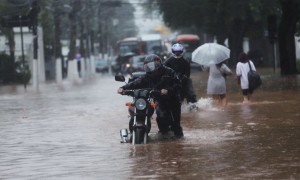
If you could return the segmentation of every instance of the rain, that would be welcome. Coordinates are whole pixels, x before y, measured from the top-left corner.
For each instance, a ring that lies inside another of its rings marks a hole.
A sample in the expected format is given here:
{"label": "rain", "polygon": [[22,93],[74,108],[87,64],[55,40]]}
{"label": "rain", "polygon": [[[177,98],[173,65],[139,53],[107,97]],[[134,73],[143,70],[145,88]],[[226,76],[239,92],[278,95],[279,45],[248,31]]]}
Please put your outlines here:
{"label": "rain", "polygon": [[[278,38],[273,42],[266,37],[266,49],[260,50],[259,56],[253,56],[253,60],[262,79],[262,85],[254,91],[253,97],[250,103],[243,103],[243,97],[235,76],[226,77],[227,91],[226,95],[228,103],[226,107],[215,106],[211,98],[206,93],[208,74],[199,64],[191,62],[191,77],[197,98],[196,109],[191,109],[190,103],[182,102],[181,122],[184,138],[159,138],[154,114],[151,120],[152,126],[147,144],[121,143],[120,130],[128,127],[129,118],[128,107],[124,104],[133,99],[128,96],[123,96],[117,93],[117,89],[126,83],[115,81],[115,74],[123,74],[127,80],[130,76],[130,72],[125,63],[122,70],[114,60],[122,53],[126,54],[129,46],[116,46],[122,40],[147,34],[160,34],[166,47],[167,52],[152,49],[154,53],[160,53],[162,60],[170,51],[169,47],[178,34],[197,34],[201,43],[220,43],[218,36],[202,35],[197,27],[204,32],[208,29],[198,25],[188,28],[177,28],[162,14],[165,6],[170,6],[171,1],[144,1],[130,0],[112,1],[74,0],[54,1],[18,0],[0,4],[2,18],[0,48],[5,47],[1,55],[0,84],[0,179],[158,179],[300,179],[300,133],[299,129],[300,125],[300,75],[293,73],[293,68],[282,65]],[[10,58],[9,41],[5,37],[5,26],[13,26],[9,18],[14,18],[18,8],[22,7],[21,12],[28,13],[27,5],[33,7],[37,1],[40,8],[37,33],[44,38],[44,49],[35,49],[34,43],[41,45],[42,40],[34,37],[34,21],[28,29],[28,24],[15,26],[15,71],[4,71],[5,58]],[[77,3],[82,3],[82,9],[77,9],[77,13],[82,17],[89,17],[93,12],[95,16],[86,21],[78,20],[76,30],[78,39],[74,43],[74,50],[69,36],[72,32],[71,23],[68,15],[73,13]],[[43,29],[43,35],[39,33],[45,22],[54,22],[56,11],[60,11],[61,28],[59,54],[57,48],[55,30],[53,24]],[[226,62],[235,74],[237,52],[229,46],[231,41],[224,39],[223,44],[230,49],[231,56]],[[244,38],[242,45],[243,50],[251,52],[253,47],[250,38]],[[295,55],[299,66],[300,50],[299,41],[295,35]],[[123,58],[143,59],[146,54],[137,54],[134,50],[131,55]],[[119,19],[118,13],[127,17],[129,24],[123,23],[124,19]],[[84,36],[79,33],[90,31],[94,32],[94,39],[91,34]],[[88,28],[83,23],[98,22]],[[10,8],[11,17],[7,17],[6,8]],[[186,46],[186,55],[193,55]],[[209,2],[202,0],[203,5],[210,6]],[[110,11],[112,18],[107,22]],[[24,43],[22,51],[21,35]],[[182,1],[181,8],[186,6]]]}

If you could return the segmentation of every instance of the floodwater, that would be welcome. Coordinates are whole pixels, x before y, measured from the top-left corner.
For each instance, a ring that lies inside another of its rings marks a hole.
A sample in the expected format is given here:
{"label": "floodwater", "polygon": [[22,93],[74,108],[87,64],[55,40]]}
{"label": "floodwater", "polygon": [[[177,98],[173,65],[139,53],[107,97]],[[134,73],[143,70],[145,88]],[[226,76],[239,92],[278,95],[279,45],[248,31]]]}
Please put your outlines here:
{"label": "floodwater", "polygon": [[[120,128],[127,128],[128,123],[125,102],[130,101],[130,97],[118,95],[116,91],[119,86],[124,85],[120,82],[115,82],[113,76],[103,75],[81,82],[73,83],[65,82],[59,86],[53,83],[40,85],[40,91],[36,92],[29,86],[26,93],[22,86],[16,87],[0,87],[0,179],[35,179],[66,179],[70,180],[83,179],[157,179],[161,180],[172,179],[300,179],[300,76],[282,77],[276,75],[263,77],[263,86],[254,93],[252,104],[242,104],[242,95],[233,77],[227,78],[228,100],[228,106],[224,109],[213,107],[210,100],[205,94],[207,77],[204,72],[194,72],[192,77],[199,100],[198,104],[199,110],[195,112],[190,112],[183,105],[182,122],[185,137],[180,140],[153,139],[149,144],[141,145],[121,144],[119,133]],[[155,135],[157,128],[153,119],[151,136]]]}

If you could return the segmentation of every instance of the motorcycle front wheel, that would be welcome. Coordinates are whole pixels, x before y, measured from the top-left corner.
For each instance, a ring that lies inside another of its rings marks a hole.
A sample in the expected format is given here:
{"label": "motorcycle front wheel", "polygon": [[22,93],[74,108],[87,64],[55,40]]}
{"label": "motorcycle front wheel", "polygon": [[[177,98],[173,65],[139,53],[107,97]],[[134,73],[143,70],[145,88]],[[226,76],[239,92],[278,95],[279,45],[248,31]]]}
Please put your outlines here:
{"label": "motorcycle front wheel", "polygon": [[139,127],[135,129],[133,133],[133,143],[136,144],[144,144],[142,143],[146,144],[147,142],[147,133],[146,133],[144,128],[141,128]]}

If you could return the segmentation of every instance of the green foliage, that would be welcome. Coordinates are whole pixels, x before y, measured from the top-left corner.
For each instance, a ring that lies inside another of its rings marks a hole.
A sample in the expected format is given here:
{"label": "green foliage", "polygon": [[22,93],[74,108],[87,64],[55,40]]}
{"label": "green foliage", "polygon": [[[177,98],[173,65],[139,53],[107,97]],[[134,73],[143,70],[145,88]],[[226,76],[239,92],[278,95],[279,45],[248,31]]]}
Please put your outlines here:
{"label": "green foliage", "polygon": [[[224,1],[218,0],[186,0],[188,1],[176,0],[169,1],[161,0],[155,0],[155,1],[163,16],[165,23],[174,29],[179,29],[184,28],[187,26],[196,26],[200,30],[212,35],[223,36],[227,36],[234,30],[232,25],[234,21],[239,21],[245,30],[245,35],[250,36],[262,36],[264,31],[266,28],[266,20],[267,14],[271,13],[274,14],[279,7],[278,1],[260,0],[228,0]],[[148,0],[149,4],[154,1]]]}
{"label": "green foliage", "polygon": [[6,84],[9,83],[13,81],[13,79],[11,75],[11,69],[13,69],[13,65],[10,62],[10,58],[7,54],[3,53],[0,53],[0,83]]}
{"label": "green foliage", "polygon": [[13,0],[15,1],[9,0],[5,0],[7,1],[1,0],[0,3],[0,16],[9,15],[14,15],[12,16],[21,15],[25,15],[30,11],[31,1],[25,0],[18,0],[20,1]]}
{"label": "green foliage", "polygon": [[[54,38],[54,28],[53,18],[49,9],[48,11],[45,6],[47,6],[48,5],[43,3],[41,7],[41,9],[39,15],[39,19],[41,24],[43,28],[44,34],[43,39],[44,37],[44,41],[48,46],[49,42],[52,42]],[[43,0],[42,2],[44,2]]]}
{"label": "green foliage", "polygon": [[26,60],[23,65],[23,62],[20,60],[15,63],[16,71],[17,72],[16,75],[16,83],[23,83],[28,84],[31,78],[31,72],[29,68],[29,66]]}
{"label": "green foliage", "polygon": [[[26,83],[26,84],[30,81],[31,77],[31,73],[29,69],[29,67],[27,62],[26,60],[24,66],[21,60],[20,62],[20,60],[13,64],[11,60],[10,56],[4,53],[0,53],[0,84],[22,83]],[[13,70],[16,69],[16,71]]]}
{"label": "green foliage", "polygon": [[[147,0],[148,3],[155,3],[159,8],[165,22],[168,25],[174,30],[180,30],[184,28],[195,26],[198,30],[198,32],[204,32],[205,41],[210,42],[215,36],[218,43],[223,44],[225,39],[228,39],[228,44],[231,51],[231,59],[237,59],[239,53],[244,50],[243,47],[243,41],[244,37],[249,37],[250,47],[257,42],[266,39],[266,32],[270,33],[269,40],[273,41],[278,39],[281,62],[281,69],[283,74],[295,73],[295,59],[289,57],[294,57],[294,50],[288,51],[284,51],[294,47],[289,45],[294,44],[293,37],[300,34],[300,0],[215,0],[188,0],[184,1],[178,0]],[[261,44],[261,48],[267,47],[269,44]],[[270,17],[275,17],[275,21],[270,21]],[[274,28],[270,28],[272,24]]]}
{"label": "green foliage", "polygon": [[[57,1],[51,0],[40,0],[40,5],[39,22],[43,28],[44,34],[44,43],[46,48],[48,48],[45,52],[51,53],[46,56],[52,56],[50,54],[55,52],[54,48],[58,46],[56,41],[54,40],[59,36],[61,40],[67,40],[71,43],[71,38],[79,39],[83,40],[86,36],[86,31],[89,31],[93,36],[93,40],[95,43],[99,42],[103,47],[107,47],[102,41],[106,42],[109,41],[109,44],[114,45],[116,41],[129,36],[136,36],[137,32],[137,29],[134,23],[134,8],[132,4],[122,1],[121,6],[111,6],[98,0],[89,0],[85,1],[77,0],[78,1],[62,0]],[[71,35],[72,29],[76,29],[76,33]],[[59,30],[55,29],[55,25],[60,26]],[[76,23],[76,27],[72,25],[71,21]],[[59,20],[61,22],[55,22],[55,20]],[[70,21],[70,17],[74,18]],[[79,3],[78,7],[75,5]],[[107,40],[104,39],[108,36]],[[75,49],[71,51],[77,51]]]}

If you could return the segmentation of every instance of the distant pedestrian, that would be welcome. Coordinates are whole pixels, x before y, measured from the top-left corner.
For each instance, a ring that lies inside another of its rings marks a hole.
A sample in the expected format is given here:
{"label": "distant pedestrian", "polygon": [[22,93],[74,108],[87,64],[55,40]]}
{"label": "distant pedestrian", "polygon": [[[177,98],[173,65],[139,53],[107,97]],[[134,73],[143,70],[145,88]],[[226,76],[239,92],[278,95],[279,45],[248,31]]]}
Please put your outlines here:
{"label": "distant pedestrian", "polygon": [[250,60],[249,59],[246,53],[242,52],[239,56],[239,61],[236,66],[236,71],[237,81],[241,88],[243,96],[243,103],[247,103],[249,102],[254,90],[253,89],[249,89],[248,73],[250,70],[249,63],[250,63],[252,70],[256,71],[256,69],[254,63]]}
{"label": "distant pedestrian", "polygon": [[210,65],[208,68],[209,74],[207,89],[207,94],[213,98],[213,104],[219,106],[223,106],[223,107],[227,105],[226,90],[226,77],[233,74],[232,72],[225,63],[221,62],[222,63]]}
{"label": "distant pedestrian", "polygon": [[77,63],[77,68],[79,76],[80,78],[81,76],[81,55],[78,51],[75,55],[75,56]]}

